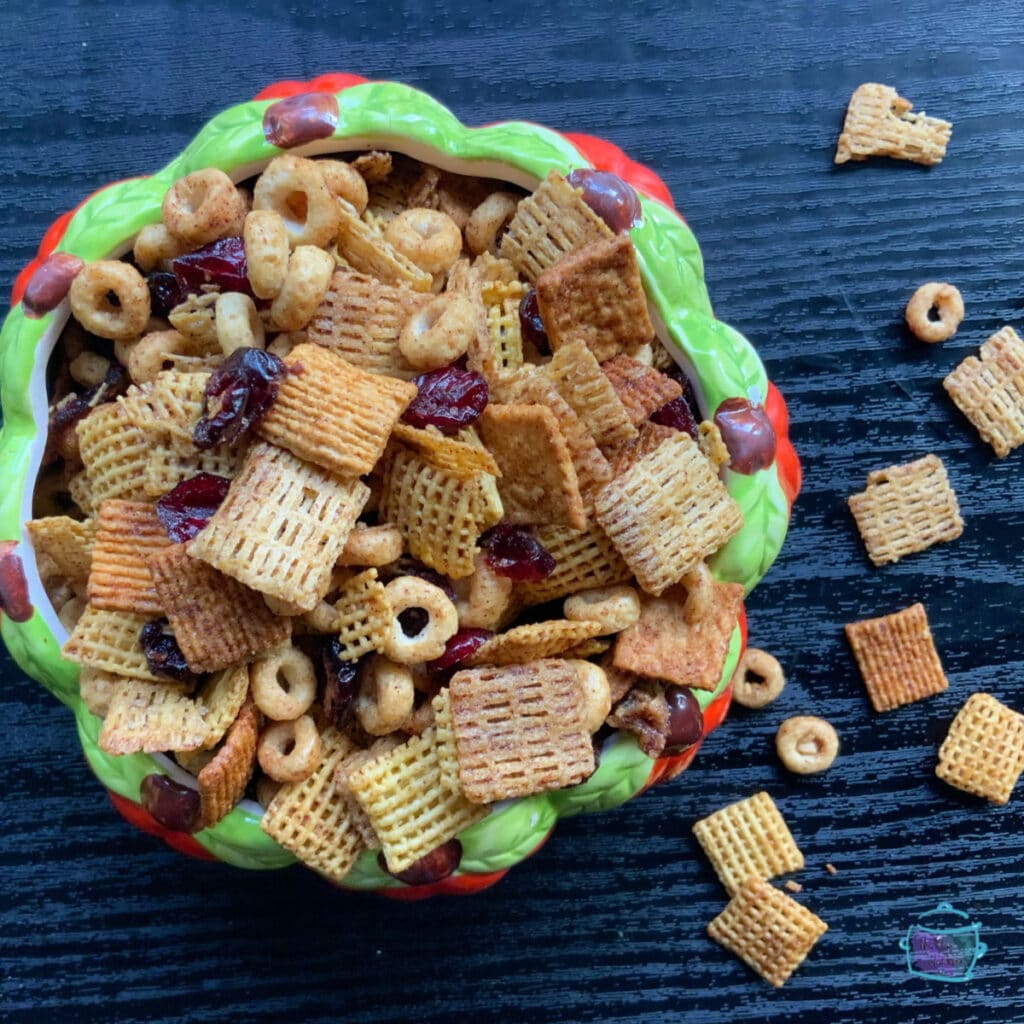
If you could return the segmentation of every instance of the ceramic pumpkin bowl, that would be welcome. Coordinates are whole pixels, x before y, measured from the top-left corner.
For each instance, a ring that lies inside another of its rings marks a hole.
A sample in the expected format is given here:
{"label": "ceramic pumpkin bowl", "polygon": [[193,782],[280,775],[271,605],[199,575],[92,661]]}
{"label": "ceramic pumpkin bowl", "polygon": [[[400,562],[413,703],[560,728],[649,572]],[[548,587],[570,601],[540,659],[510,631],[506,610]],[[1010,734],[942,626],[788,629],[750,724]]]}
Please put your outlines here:
{"label": "ceramic pumpkin bowl", "polygon": [[[160,221],[162,197],[170,184],[187,173],[214,165],[238,181],[251,177],[285,149],[304,156],[387,148],[455,172],[502,179],[531,190],[552,168],[563,174],[588,165],[613,172],[636,188],[642,216],[631,231],[653,320],[661,338],[693,381],[704,416],[733,407],[762,409],[775,432],[774,461],[753,473],[725,469],[727,488],[742,510],[745,525],[711,560],[716,577],[754,587],[781,549],[801,471],[788,439],[786,407],[747,339],[711,314],[698,245],[659,178],[608,143],[587,135],[562,135],[536,125],[516,121],[469,129],[427,95],[398,83],[371,83],[351,75],[328,75],[309,82],[281,82],[210,120],[176,159],[151,177],[111,184],[53,223],[35,258],[18,277],[0,340],[0,382],[4,419],[0,441],[0,595],[3,637],[16,662],[73,712],[85,756],[125,818],[186,853],[252,869],[282,868],[295,860],[259,829],[260,805],[245,799],[217,825],[192,835],[165,829],[140,805],[140,782],[153,772],[188,778],[170,759],[159,755],[109,756],[96,744],[101,722],[86,709],[78,694],[78,667],[59,656],[66,634],[46,596],[23,525],[31,516],[33,487],[41,465],[47,427],[46,364],[70,312],[66,294],[81,262],[123,254],[143,226]],[[436,892],[472,892],[492,883],[542,844],[561,816],[614,808],[659,780],[674,777],[691,762],[699,742],[680,755],[653,760],[642,753],[631,735],[616,733],[605,743],[596,772],[581,785],[497,804],[489,815],[459,835],[463,855],[454,874],[430,885],[409,886],[382,871],[373,852],[364,853],[344,882],[345,887],[413,899]],[[728,682],[746,639],[741,613],[716,690],[694,692],[703,710],[704,736],[720,724],[730,700]]]}

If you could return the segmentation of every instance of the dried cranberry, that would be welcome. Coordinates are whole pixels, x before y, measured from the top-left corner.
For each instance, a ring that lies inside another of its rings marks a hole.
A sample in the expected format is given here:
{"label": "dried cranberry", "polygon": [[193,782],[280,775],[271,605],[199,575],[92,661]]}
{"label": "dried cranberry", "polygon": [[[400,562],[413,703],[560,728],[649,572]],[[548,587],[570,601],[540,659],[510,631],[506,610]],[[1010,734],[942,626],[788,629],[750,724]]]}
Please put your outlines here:
{"label": "dried cranberry", "polygon": [[231,481],[227,478],[203,472],[183,481],[157,501],[156,509],[157,515],[169,538],[177,544],[191,540],[200,532],[226,497]]}
{"label": "dried cranberry", "polygon": [[145,655],[149,671],[156,676],[178,680],[188,680],[191,676],[191,672],[174,636],[169,627],[168,620],[166,618],[147,622],[141,629],[139,639],[140,645]]}
{"label": "dried cranberry", "polygon": [[682,370],[674,365],[664,371],[666,375],[680,383],[683,388],[682,396],[670,401],[658,409],[649,417],[652,422],[688,433],[691,437],[696,438],[700,419],[700,414],[695,392],[692,383]]}
{"label": "dried cranberry", "polygon": [[387,873],[411,886],[426,885],[440,881],[450,876],[458,868],[462,855],[462,845],[457,839],[451,839],[423,856],[407,868],[398,872],[389,871],[383,853],[378,854],[378,864]]}
{"label": "dried cranberry", "polygon": [[681,753],[699,741],[703,733],[703,715],[697,699],[688,688],[673,685],[667,687],[664,694],[669,710],[668,728],[663,753],[669,755]]}
{"label": "dried cranberry", "polygon": [[433,424],[444,434],[453,435],[460,429],[473,423],[485,409],[489,398],[488,385],[483,376],[476,371],[461,369],[455,366],[449,366],[418,376],[414,381],[418,389],[417,395],[401,417],[403,421],[420,429]]}
{"label": "dried cranberry", "polygon": [[214,285],[222,291],[242,292],[254,297],[247,275],[247,264],[243,239],[239,236],[230,236],[212,242],[194,251],[175,258],[172,262],[173,272],[186,293],[199,293],[203,285]]}
{"label": "dried cranberry", "polygon": [[777,441],[774,429],[763,407],[753,404],[742,396],[723,400],[715,411],[714,421],[730,454],[729,468],[738,473],[748,475],[768,467],[774,462]]}
{"label": "dried cranberry", "polygon": [[184,300],[188,294],[188,289],[184,288],[177,275],[167,272],[153,272],[146,278],[151,300],[151,311],[154,316],[166,318],[172,309]]}
{"label": "dried cranberry", "polygon": [[482,538],[481,543],[487,564],[496,574],[508,577],[516,581],[537,582],[549,576],[556,567],[555,559],[533,535],[529,528],[500,522]]}
{"label": "dried cranberry", "polygon": [[279,383],[288,368],[277,356],[259,349],[244,347],[233,351],[211,375],[205,389],[202,414],[193,432],[193,442],[197,448],[207,449],[219,444],[234,442],[263,418],[276,397]]}
{"label": "dried cranberry", "polygon": [[324,671],[324,694],[322,703],[324,712],[331,723],[338,729],[344,729],[351,719],[356,695],[358,690],[357,678],[359,666],[359,660],[346,660],[341,657],[342,647],[339,637],[332,637],[324,643],[322,650],[322,663]]}
{"label": "dried cranberry", "polygon": [[620,177],[610,172],[586,168],[577,168],[570,172],[566,180],[572,187],[582,189],[584,202],[616,233],[627,230],[641,219],[640,201],[634,189]]}
{"label": "dried cranberry", "polygon": [[532,288],[526,292],[521,300],[518,312],[522,337],[524,341],[532,344],[542,354],[550,353],[550,342],[539,311],[536,290]]}
{"label": "dried cranberry", "polygon": [[199,830],[201,819],[200,793],[196,790],[176,782],[167,776],[157,773],[152,773],[144,777],[140,786],[140,798],[142,807],[160,824],[170,830],[190,833]]}
{"label": "dried cranberry", "polygon": [[493,635],[491,631],[485,629],[465,628],[459,630],[447,641],[444,653],[440,657],[426,663],[426,671],[434,679],[443,679],[449,676],[489,638]]}

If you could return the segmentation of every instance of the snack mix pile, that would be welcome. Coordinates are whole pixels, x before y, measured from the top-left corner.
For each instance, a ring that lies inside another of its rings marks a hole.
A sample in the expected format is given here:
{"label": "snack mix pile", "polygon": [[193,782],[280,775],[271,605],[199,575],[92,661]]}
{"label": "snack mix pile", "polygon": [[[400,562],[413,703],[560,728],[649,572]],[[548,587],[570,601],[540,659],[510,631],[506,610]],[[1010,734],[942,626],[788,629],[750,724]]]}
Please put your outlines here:
{"label": "snack mix pile", "polygon": [[638,198],[619,178],[591,170],[549,175],[530,196],[497,181],[459,176],[385,151],[340,159],[275,158],[255,180],[238,186],[216,168],[189,173],[165,193],[162,222],[142,229],[130,256],[85,264],[70,287],[72,315],[51,362],[51,437],[29,533],[51,601],[70,635],[62,654],[81,666],[81,697],[103,723],[99,746],[109,754],[164,752],[196,780],[189,786],[157,773],[143,783],[144,806],[166,826],[192,832],[216,824],[245,796],[259,802],[264,832],[331,880],[342,880],[362,851],[378,848],[388,871],[407,881],[441,878],[459,863],[456,836],[498,801],[578,784],[593,773],[602,742],[613,730],[628,730],[650,757],[683,751],[699,739],[703,721],[693,689],[715,690],[740,608],[742,587],[713,580],[706,562],[743,524],[718,472],[729,456],[717,426],[701,419],[690,383],[654,335],[628,230],[639,214]]}

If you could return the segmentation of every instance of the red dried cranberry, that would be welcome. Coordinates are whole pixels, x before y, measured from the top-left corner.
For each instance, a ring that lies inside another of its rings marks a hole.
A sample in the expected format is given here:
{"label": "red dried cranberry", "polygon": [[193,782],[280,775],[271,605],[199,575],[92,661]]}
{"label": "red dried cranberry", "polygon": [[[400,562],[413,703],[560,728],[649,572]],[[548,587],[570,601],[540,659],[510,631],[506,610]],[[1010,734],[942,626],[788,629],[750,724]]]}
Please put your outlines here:
{"label": "red dried cranberry", "polygon": [[529,528],[500,522],[482,538],[481,543],[488,566],[497,574],[522,582],[537,582],[549,576],[556,567],[555,559],[533,535]]}
{"label": "red dried cranberry", "polygon": [[203,472],[183,481],[157,501],[157,515],[169,538],[176,543],[188,542],[200,532],[226,497],[231,481],[227,478]]}
{"label": "red dried cranberry", "polygon": [[199,293],[203,285],[214,285],[224,292],[231,291],[244,293],[254,297],[247,275],[247,265],[243,239],[238,235],[216,240],[194,251],[175,258],[172,262],[173,271],[185,293]]}
{"label": "red dried cranberry", "polygon": [[673,685],[667,687],[664,695],[669,708],[669,721],[663,754],[670,755],[681,753],[699,741],[703,733],[703,715],[697,699],[688,688]]}
{"label": "red dried cranberry", "polygon": [[584,201],[616,234],[627,230],[641,219],[640,201],[634,189],[622,179],[611,172],[585,168],[577,168],[570,172],[566,180],[573,188],[582,188]]}
{"label": "red dried cranberry", "polygon": [[413,886],[432,884],[450,876],[458,868],[462,855],[462,845],[457,839],[452,839],[423,856],[407,868],[398,872],[389,871],[383,853],[378,854],[378,863],[384,871],[408,885]]}
{"label": "red dried cranberry", "polygon": [[263,418],[276,397],[279,383],[288,368],[277,356],[259,349],[244,347],[233,351],[212,374],[205,388],[202,414],[193,432],[193,442],[198,449],[207,449],[220,444],[234,442]]}
{"label": "red dried cranberry", "polygon": [[143,808],[160,824],[170,830],[190,833],[199,830],[201,818],[200,794],[194,789],[176,782],[168,776],[157,773],[153,773],[144,777],[140,786],[140,801]]}
{"label": "red dried cranberry", "polygon": [[188,290],[184,288],[176,275],[168,272],[153,272],[146,278],[151,300],[151,311],[154,316],[166,318],[172,309],[184,300],[188,294]]}
{"label": "red dried cranberry", "polygon": [[542,354],[550,353],[550,342],[539,311],[536,290],[532,288],[526,292],[521,300],[518,312],[522,337],[524,341],[531,343]]}
{"label": "red dried cranberry", "polygon": [[185,658],[171,630],[167,618],[147,622],[140,631],[139,642],[146,659],[149,671],[159,677],[183,680],[191,678],[191,673]]}
{"label": "red dried cranberry", "polygon": [[670,401],[650,415],[651,422],[689,433],[691,437],[696,438],[700,419],[700,412],[692,382],[678,366],[673,365],[663,372],[668,376],[680,383],[683,389],[681,396]]}
{"label": "red dried cranberry", "polygon": [[774,429],[763,407],[753,404],[742,396],[723,400],[716,411],[714,418],[730,455],[729,468],[738,473],[748,475],[768,467],[774,462],[777,442]]}
{"label": "red dried cranberry", "polygon": [[488,385],[483,376],[475,371],[449,366],[418,376],[414,381],[418,389],[417,395],[401,417],[403,421],[420,429],[433,424],[444,434],[453,435],[460,429],[473,423],[485,409],[489,398]]}
{"label": "red dried cranberry", "polygon": [[426,669],[431,678],[443,680],[453,674],[463,662],[475,652],[493,633],[485,629],[465,628],[459,630],[447,641],[444,653],[436,659],[426,662]]}
{"label": "red dried cranberry", "polygon": [[337,637],[332,637],[325,642],[322,649],[322,661],[324,672],[324,694],[322,704],[325,715],[336,728],[344,729],[351,719],[358,688],[357,680],[359,665],[359,660],[346,660],[341,657],[342,649],[341,640]]}

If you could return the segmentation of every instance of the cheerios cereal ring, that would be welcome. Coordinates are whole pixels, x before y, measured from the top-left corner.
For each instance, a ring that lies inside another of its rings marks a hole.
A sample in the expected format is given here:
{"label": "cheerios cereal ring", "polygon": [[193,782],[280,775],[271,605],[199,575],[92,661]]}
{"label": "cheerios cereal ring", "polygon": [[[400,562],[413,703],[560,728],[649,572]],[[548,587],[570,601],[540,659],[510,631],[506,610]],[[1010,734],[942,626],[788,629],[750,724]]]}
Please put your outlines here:
{"label": "cheerios cereal ring", "polygon": [[496,573],[489,565],[485,554],[481,553],[474,557],[474,571],[467,577],[453,582],[458,598],[456,605],[459,616],[460,628],[479,628],[493,630],[497,629],[508,611],[512,601],[513,582],[511,578]]}
{"label": "cheerios cereal ring", "polygon": [[72,378],[81,385],[88,388],[95,386],[104,380],[112,364],[109,359],[99,354],[85,349],[72,359],[68,365],[68,369]]}
{"label": "cheerios cereal ring", "polygon": [[405,665],[398,664],[385,657],[374,655],[362,671],[359,689],[354,706],[355,716],[369,735],[382,736],[399,729],[412,712],[415,700],[415,690],[412,673]]}
{"label": "cheerios cereal ring", "polygon": [[578,593],[567,598],[564,603],[563,609],[566,619],[574,621],[591,621],[600,623],[602,635],[620,632],[639,621],[641,610],[639,596],[634,588],[622,585],[598,588]]}
{"label": "cheerios cereal ring", "polygon": [[519,197],[509,192],[498,191],[491,194],[473,210],[464,228],[467,248],[476,256],[486,252],[496,254],[498,235],[515,214],[518,207]]}
{"label": "cheerios cereal ring", "polygon": [[187,251],[187,245],[183,240],[172,235],[163,223],[145,225],[137,235],[133,248],[133,257],[140,270],[144,272],[152,271],[163,261],[173,259]]}
{"label": "cheerios cereal ring", "polygon": [[295,720],[309,709],[316,696],[317,682],[314,666],[308,657],[296,648],[289,647],[254,662],[251,671],[252,697],[258,708],[269,718],[278,722]]}
{"label": "cheerios cereal ring", "polygon": [[286,278],[290,248],[288,235],[283,218],[275,210],[253,210],[246,216],[243,228],[243,237],[248,279],[254,293],[259,298],[272,299],[278,295]]}
{"label": "cheerios cereal ring", "polygon": [[287,154],[273,159],[255,183],[253,199],[253,210],[274,210],[281,216],[292,248],[302,245],[325,246],[337,235],[339,220],[336,198],[332,195],[316,162]]}
{"label": "cheerios cereal ring", "polygon": [[683,609],[683,614],[685,621],[691,623],[700,620],[711,606],[713,595],[713,577],[709,568],[705,562],[700,562],[696,567],[683,576],[681,581],[686,590],[686,597]]}
{"label": "cheerios cereal ring", "polygon": [[171,234],[192,246],[200,246],[229,234],[245,214],[246,201],[225,171],[215,168],[206,168],[188,174],[174,182],[165,193],[161,208],[164,225]]}
{"label": "cheerios cereal ring", "polygon": [[964,316],[964,306],[961,294],[955,286],[947,283],[929,282],[919,287],[910,298],[905,311],[905,318],[909,328],[917,338],[928,343],[945,341],[954,335]]}
{"label": "cheerios cereal ring", "polygon": [[361,216],[368,204],[368,190],[366,182],[360,173],[347,162],[338,160],[324,159],[316,161],[328,190],[335,196],[346,200]]}
{"label": "cheerios cereal ring", "polygon": [[124,353],[114,351],[126,366],[132,383],[141,384],[154,380],[159,373],[171,365],[170,360],[172,356],[193,354],[196,344],[175,329],[147,333]]}
{"label": "cheerios cereal ring", "polygon": [[826,770],[834,761],[839,749],[839,741],[835,730],[829,722],[817,716],[794,716],[784,721],[777,732],[775,742],[777,755],[788,770],[798,774],[815,774]]}
{"label": "cheerios cereal ring", "polygon": [[598,665],[582,659],[569,659],[568,663],[577,671],[583,697],[584,713],[584,724],[590,733],[596,732],[603,724],[611,709],[611,691],[606,672]]}
{"label": "cheerios cereal ring", "polygon": [[117,260],[99,260],[85,265],[74,279],[69,292],[72,313],[84,328],[99,337],[115,340],[128,340],[138,337],[144,330],[150,318],[150,294],[145,280],[139,271],[127,263]]}
{"label": "cheerios cereal ring", "polygon": [[300,330],[311,320],[326,295],[335,267],[334,259],[324,250],[312,245],[299,245],[293,251],[288,262],[288,269],[283,286],[269,308],[271,320],[276,327],[285,331]]}
{"label": "cheerios cereal ring", "polygon": [[463,356],[477,335],[476,309],[468,297],[458,294],[445,294],[439,296],[410,316],[402,330],[398,342],[401,353],[414,369],[427,371],[451,364]]}
{"label": "cheerios cereal ring", "polygon": [[322,744],[319,732],[313,719],[308,715],[303,715],[295,720],[271,723],[261,735],[257,749],[257,758],[261,768],[272,780],[283,783],[303,781],[319,766],[322,754]]}
{"label": "cheerios cereal ring", "polygon": [[252,297],[239,292],[227,292],[219,295],[215,305],[215,325],[219,345],[225,355],[244,347],[264,349],[265,345],[265,330]]}
{"label": "cheerios cereal ring", "polygon": [[771,654],[758,648],[747,647],[738,662],[731,681],[733,689],[733,698],[739,705],[749,708],[760,708],[774,701],[781,693],[785,684],[785,678],[781,665]]}
{"label": "cheerios cereal ring", "polygon": [[[413,576],[401,576],[389,582],[385,588],[385,595],[392,610],[392,619],[386,636],[383,652],[391,660],[404,664],[412,664],[431,660],[441,656],[448,641],[458,629],[458,614],[455,606],[442,589],[423,579]],[[399,619],[403,612],[418,608],[427,613],[428,620],[425,626],[414,636],[407,636]]]}
{"label": "cheerios cereal ring", "polygon": [[348,565],[364,567],[378,567],[390,564],[401,556],[404,543],[403,535],[397,526],[387,523],[366,527],[357,527],[350,532],[338,563],[342,565]]}
{"label": "cheerios cereal ring", "polygon": [[449,269],[459,257],[462,249],[462,234],[453,219],[440,211],[423,208],[413,208],[404,211],[390,221],[385,231],[385,239],[396,249],[421,269],[431,274],[439,274]]}

